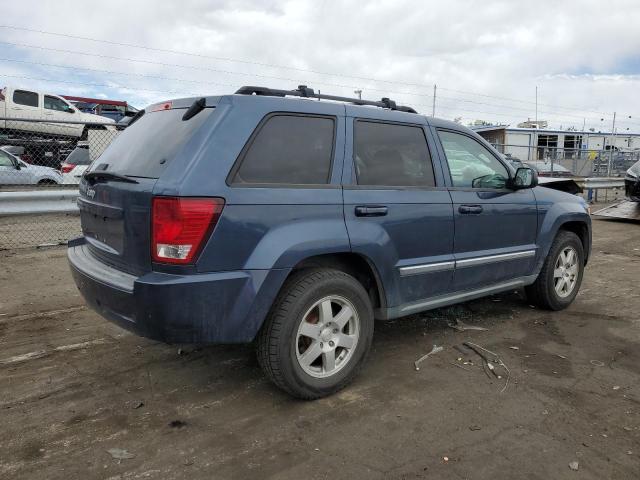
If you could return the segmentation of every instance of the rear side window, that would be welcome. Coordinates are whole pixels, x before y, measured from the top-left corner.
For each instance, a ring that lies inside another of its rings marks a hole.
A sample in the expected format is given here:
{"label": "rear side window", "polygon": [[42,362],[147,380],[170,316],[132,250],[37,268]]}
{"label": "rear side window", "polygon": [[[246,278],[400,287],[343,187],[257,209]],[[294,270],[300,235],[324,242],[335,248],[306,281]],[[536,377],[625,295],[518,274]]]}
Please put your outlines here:
{"label": "rear side window", "polygon": [[335,123],[334,118],[294,115],[276,115],[268,118],[259,129],[241,157],[239,167],[233,177],[232,184],[287,184],[302,185],[325,184],[329,182],[334,141]]}
{"label": "rear side window", "polygon": [[17,104],[34,107],[38,107],[38,94],[34,92],[27,91],[21,90],[15,90],[13,96],[13,103]]}
{"label": "rear side window", "polygon": [[119,134],[94,164],[97,167],[106,164],[107,171],[135,177],[159,178],[162,173],[173,160],[179,151],[214,112],[216,108],[207,108],[187,121],[181,120],[186,109],[175,109],[145,113],[136,121]]}
{"label": "rear side window", "polygon": [[88,148],[80,147],[76,147],[66,159],[65,162],[69,164],[78,165],[89,165],[91,162]]}
{"label": "rear side window", "polygon": [[359,185],[376,186],[406,186],[435,187],[434,171],[425,136],[422,127],[364,121],[356,121],[354,127],[355,142],[354,157],[357,181]]}

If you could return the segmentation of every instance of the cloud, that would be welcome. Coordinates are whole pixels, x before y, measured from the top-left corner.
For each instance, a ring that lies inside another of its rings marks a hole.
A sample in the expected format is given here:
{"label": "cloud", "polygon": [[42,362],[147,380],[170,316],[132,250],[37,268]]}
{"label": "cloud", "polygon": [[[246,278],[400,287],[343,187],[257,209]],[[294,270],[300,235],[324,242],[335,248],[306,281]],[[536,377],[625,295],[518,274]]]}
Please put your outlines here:
{"label": "cloud", "polygon": [[[599,2],[591,0],[520,2],[498,0],[417,2],[405,0],[347,1],[225,1],[182,0],[179,4],[147,0],[92,3],[68,0],[53,2],[28,0],[4,4],[2,24],[118,42],[112,44],[0,27],[0,41],[30,46],[0,45],[0,77],[4,82],[69,93],[125,99],[138,106],[177,96],[227,93],[244,84],[289,88],[305,83],[324,92],[350,96],[359,88],[368,99],[388,96],[425,112],[431,112],[433,84],[437,84],[436,115],[447,118],[482,119],[510,123],[535,117],[535,87],[539,92],[538,118],[548,119],[552,125],[593,126],[601,130],[615,112],[640,131],[638,88],[640,80],[640,37],[632,26],[640,23],[640,4],[630,0]],[[130,47],[121,44],[143,45],[166,51]],[[184,55],[170,51],[190,52],[195,55]]]}

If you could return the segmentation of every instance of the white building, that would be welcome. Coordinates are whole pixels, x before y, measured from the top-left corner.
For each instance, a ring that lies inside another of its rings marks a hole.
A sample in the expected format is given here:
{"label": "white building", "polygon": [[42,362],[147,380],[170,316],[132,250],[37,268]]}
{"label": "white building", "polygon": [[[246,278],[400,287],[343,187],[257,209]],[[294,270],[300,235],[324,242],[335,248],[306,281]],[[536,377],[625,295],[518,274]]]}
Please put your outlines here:
{"label": "white building", "polygon": [[609,150],[613,147],[617,150],[627,151],[636,149],[640,149],[640,133],[629,133],[612,135],[611,133],[599,133],[588,131],[578,131],[512,127],[503,125],[497,126],[472,126],[471,128],[505,154],[509,154],[522,160],[541,160],[552,157],[569,159],[577,157],[596,156],[598,151]]}

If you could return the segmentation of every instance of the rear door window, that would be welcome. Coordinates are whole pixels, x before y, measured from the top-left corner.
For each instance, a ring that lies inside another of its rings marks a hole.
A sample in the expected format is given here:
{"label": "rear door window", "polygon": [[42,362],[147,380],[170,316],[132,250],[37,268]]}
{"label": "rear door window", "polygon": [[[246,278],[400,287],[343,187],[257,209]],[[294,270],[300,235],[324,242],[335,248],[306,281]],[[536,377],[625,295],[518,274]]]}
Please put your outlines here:
{"label": "rear door window", "polygon": [[100,165],[106,165],[106,171],[134,177],[159,178],[162,173],[177,155],[179,151],[214,112],[216,108],[207,108],[185,122],[182,118],[186,109],[173,109],[161,111],[144,113],[141,117],[119,134],[94,164],[96,168]]}
{"label": "rear door window", "polygon": [[28,106],[33,107],[38,107],[38,93],[22,90],[15,90],[13,96],[13,102],[16,104]]}
{"label": "rear door window", "polygon": [[359,120],[354,123],[355,144],[354,149],[354,157],[357,181],[359,185],[376,186],[403,186],[434,187],[435,183],[433,166],[423,129],[418,126],[403,125]]}
{"label": "rear door window", "polygon": [[328,184],[330,176],[335,136],[335,119],[331,117],[292,115],[273,115],[262,123],[239,159],[239,166],[232,174],[232,184],[277,184],[310,185]]}

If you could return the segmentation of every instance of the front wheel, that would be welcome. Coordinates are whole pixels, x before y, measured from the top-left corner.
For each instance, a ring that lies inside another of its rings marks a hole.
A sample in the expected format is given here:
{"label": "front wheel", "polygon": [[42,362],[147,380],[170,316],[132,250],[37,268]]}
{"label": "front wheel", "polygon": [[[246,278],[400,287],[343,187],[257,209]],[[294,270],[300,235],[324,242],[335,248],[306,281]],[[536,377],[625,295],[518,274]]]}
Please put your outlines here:
{"label": "front wheel", "polygon": [[257,354],[259,362],[268,377],[278,386],[293,396],[304,399],[314,399],[332,394],[343,388],[355,377],[367,354],[372,340],[374,319],[371,303],[365,290],[355,278],[341,271],[329,269],[313,269],[296,272],[286,283],[278,297],[259,335],[257,343]]}
{"label": "front wheel", "polygon": [[575,298],[579,290],[582,281],[584,268],[584,249],[581,241],[575,233],[568,231],[560,231],[554,241],[540,273],[534,284],[526,287],[526,292],[530,301],[537,306],[551,310],[561,310],[569,306]]}

